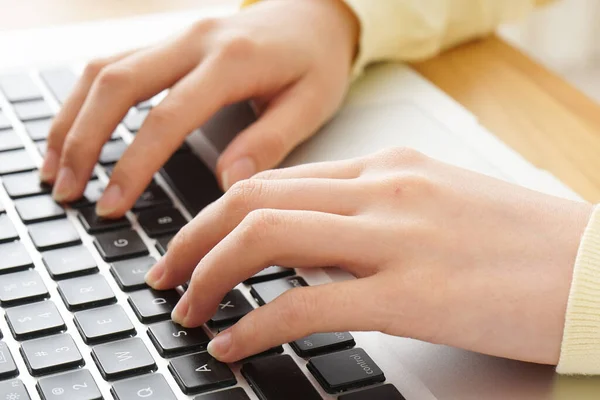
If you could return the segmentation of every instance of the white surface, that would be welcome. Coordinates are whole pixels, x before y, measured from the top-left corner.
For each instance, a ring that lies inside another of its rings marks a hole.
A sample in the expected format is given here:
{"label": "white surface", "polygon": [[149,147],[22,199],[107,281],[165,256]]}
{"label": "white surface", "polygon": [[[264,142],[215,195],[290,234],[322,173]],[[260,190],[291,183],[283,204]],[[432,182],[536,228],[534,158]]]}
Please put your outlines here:
{"label": "white surface", "polygon": [[[346,104],[339,114],[320,134],[297,150],[285,163],[290,164],[354,156],[390,146],[408,145],[449,162],[560,195],[574,196],[570,191],[530,165],[479,126],[472,115],[406,67],[394,65],[381,67],[372,71],[354,86]],[[368,352],[384,370],[389,381],[395,384],[408,400],[486,398],[536,399],[549,397],[547,389],[553,371],[548,368],[495,359],[405,339],[387,337],[376,333],[356,333],[357,344]],[[201,15],[188,12],[177,14],[145,17],[127,21],[94,23],[73,27],[6,33],[0,35],[0,69],[10,69],[20,66],[64,64],[150,43],[180,30]],[[64,307],[40,260],[35,259],[36,269],[45,277],[53,297],[97,382],[102,385],[104,397],[109,400],[108,386],[97,373],[86,346],[81,341],[74,327],[69,313]],[[108,275],[108,266],[96,255],[100,266],[138,331],[138,336],[144,339],[166,378],[174,384],[161,359],[147,339],[144,328],[131,312],[124,295]],[[335,272],[328,276],[322,270],[302,271],[308,282],[315,284],[328,281],[329,277],[338,278]],[[4,335],[21,369],[25,370],[17,350],[17,343],[8,335]],[[9,112],[19,134],[25,137],[25,132],[14,116]],[[21,223],[18,228],[27,245],[33,248]],[[24,381],[35,398],[34,380],[29,378]],[[213,15],[229,12],[225,7],[205,11]],[[80,229],[85,244],[91,249],[91,238]],[[13,221],[18,221],[15,211],[9,205],[8,212]],[[0,201],[9,202],[6,193],[0,187]],[[5,334],[9,332],[5,322],[1,318],[0,327]],[[3,109],[9,109],[8,104],[0,97]],[[529,378],[526,383],[517,380],[525,375]],[[144,236],[147,243],[152,244],[152,240]]]}

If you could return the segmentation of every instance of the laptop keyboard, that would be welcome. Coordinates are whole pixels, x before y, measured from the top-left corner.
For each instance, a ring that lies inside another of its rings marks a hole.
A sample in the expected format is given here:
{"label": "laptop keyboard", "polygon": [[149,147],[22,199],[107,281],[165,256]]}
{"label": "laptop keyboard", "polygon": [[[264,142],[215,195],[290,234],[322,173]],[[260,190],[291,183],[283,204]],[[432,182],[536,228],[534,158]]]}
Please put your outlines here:
{"label": "laptop keyboard", "polygon": [[405,399],[392,384],[384,384],[384,373],[348,332],[314,334],[233,365],[221,364],[205,351],[210,338],[259,306],[264,305],[291,288],[308,285],[294,270],[275,266],[265,269],[228,294],[206,326],[191,329],[182,327],[170,320],[170,314],[185,289],[156,291],[147,287],[143,277],[159,256],[166,252],[171,239],[190,218],[223,194],[210,170],[185,144],[172,156],[125,217],[115,220],[99,219],[93,210],[116,163],[127,147],[127,142],[140,128],[152,107],[151,99],[133,107],[103,149],[94,173],[81,199],[68,205],[57,204],[50,196],[51,188],[39,182],[37,168],[45,152],[47,135],[56,106],[64,102],[77,78],[70,69],[59,68],[35,73],[0,75],[0,132],[0,297],[7,328],[0,332],[0,400],[58,399],[99,400],[111,396],[117,400],[143,399],[167,400],[189,398],[200,400],[308,400],[338,397],[343,400]]}

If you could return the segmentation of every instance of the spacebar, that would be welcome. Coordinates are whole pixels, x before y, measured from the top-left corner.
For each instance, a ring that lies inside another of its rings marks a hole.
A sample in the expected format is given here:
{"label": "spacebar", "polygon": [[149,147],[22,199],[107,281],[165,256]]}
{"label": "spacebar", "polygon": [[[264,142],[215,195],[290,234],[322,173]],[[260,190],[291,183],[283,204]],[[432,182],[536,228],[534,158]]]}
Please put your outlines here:
{"label": "spacebar", "polygon": [[216,179],[212,171],[196,156],[190,152],[181,152],[173,155],[160,171],[161,174],[170,186],[176,195],[191,214],[195,215],[205,207],[219,198],[223,193],[220,188]]}

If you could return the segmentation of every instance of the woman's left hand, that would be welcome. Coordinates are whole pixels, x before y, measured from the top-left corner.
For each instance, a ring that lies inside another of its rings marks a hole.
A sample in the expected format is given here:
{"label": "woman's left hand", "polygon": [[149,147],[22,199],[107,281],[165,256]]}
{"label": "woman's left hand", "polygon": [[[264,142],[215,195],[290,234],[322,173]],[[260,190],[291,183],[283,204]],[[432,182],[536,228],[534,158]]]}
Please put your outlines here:
{"label": "woman's left hand", "polygon": [[174,319],[185,326],[198,326],[210,318],[225,295],[240,282],[271,265],[308,268],[334,265],[352,273],[359,279],[290,290],[268,304],[253,311],[212,341],[208,350],[219,360],[231,362],[316,332],[376,330],[390,334],[444,344],[493,355],[540,363],[557,364],[573,267],[580,239],[591,212],[591,205],[549,196],[439,162],[411,150],[397,148],[359,159],[308,165],[266,172],[234,185],[222,198],[204,210],[174,238],[167,253],[148,274],[147,281],[156,289],[172,288],[191,279],[190,286],[173,313]]}

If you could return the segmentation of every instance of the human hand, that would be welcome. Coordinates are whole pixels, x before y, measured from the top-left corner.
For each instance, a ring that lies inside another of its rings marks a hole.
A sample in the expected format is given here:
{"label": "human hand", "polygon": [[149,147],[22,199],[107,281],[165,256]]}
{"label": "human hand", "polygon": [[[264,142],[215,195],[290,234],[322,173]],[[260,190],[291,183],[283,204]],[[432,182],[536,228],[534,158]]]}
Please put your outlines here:
{"label": "human hand", "polygon": [[217,173],[224,188],[259,171],[276,166],[295,146],[309,137],[331,116],[341,103],[349,80],[350,70],[358,38],[358,23],[350,10],[340,0],[278,0],[258,4],[226,18],[200,21],[182,35],[160,45],[95,61],[89,64],[71,95],[55,119],[48,138],[48,147],[41,173],[42,180],[54,184],[53,197],[61,202],[74,200],[81,196],[103,145],[132,106],[170,87],[167,97],[151,111],[142,127],[114,170],[109,184],[97,206],[97,213],[102,216],[119,217],[130,208],[149,183],[153,175],[182,143],[187,135],[225,105],[250,98],[255,100],[262,112],[260,118],[233,141],[218,160]]}
{"label": "human hand", "polygon": [[156,289],[172,288],[191,279],[190,286],[172,314],[175,320],[186,326],[196,326],[210,319],[224,295],[240,282],[271,265],[308,268],[335,265],[357,276],[355,280],[290,290],[272,302],[255,310],[211,341],[209,352],[223,361],[231,362],[316,332],[375,330],[398,336],[409,337],[508,358],[555,365],[558,359],[573,266],[580,239],[591,212],[591,205],[553,197],[430,159],[418,152],[403,149],[387,151],[359,159],[309,165],[265,172],[234,185],[222,198],[205,209],[174,238],[167,253],[148,274],[147,281]]}

